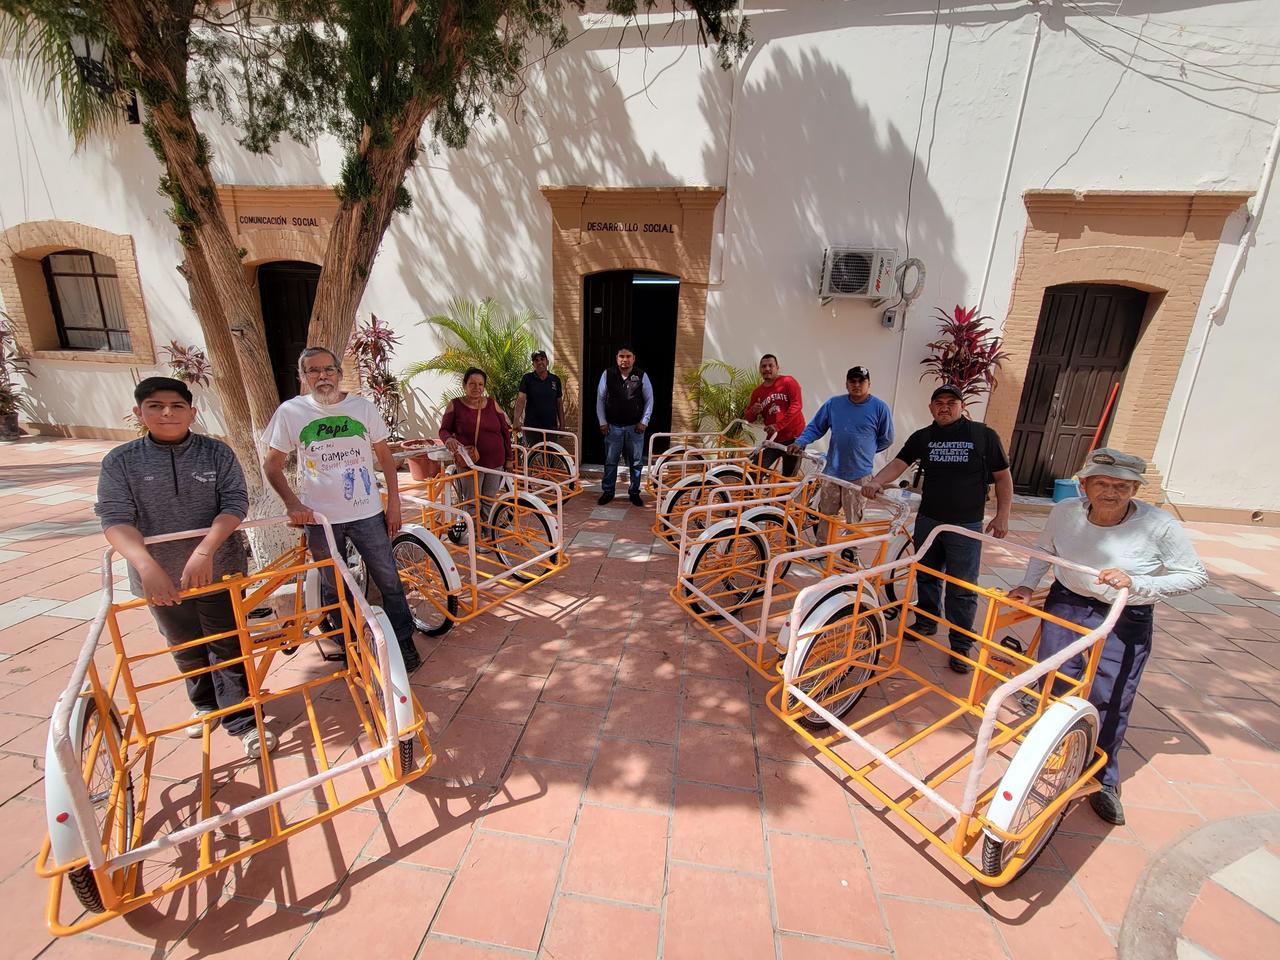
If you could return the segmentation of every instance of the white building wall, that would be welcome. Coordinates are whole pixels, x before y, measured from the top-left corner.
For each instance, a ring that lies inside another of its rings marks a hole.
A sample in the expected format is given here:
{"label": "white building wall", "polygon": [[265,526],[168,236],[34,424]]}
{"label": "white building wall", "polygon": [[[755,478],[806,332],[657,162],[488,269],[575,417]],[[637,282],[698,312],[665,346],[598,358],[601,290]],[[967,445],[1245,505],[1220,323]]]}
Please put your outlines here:
{"label": "white building wall", "polygon": [[[401,362],[436,352],[434,337],[415,321],[445,308],[450,297],[492,296],[540,311],[543,343],[551,342],[550,213],[538,185],[729,185],[719,216],[726,229],[713,263],[704,354],[748,366],[771,350],[805,387],[807,413],[842,386],[843,371],[856,362],[871,367],[875,392],[893,403],[899,434],[926,422],[927,387],[917,379],[934,308],[976,303],[991,258],[982,308],[1000,323],[1007,307],[1026,218],[1021,196],[1027,189],[1130,190],[1254,189],[1272,126],[1280,116],[1280,0],[1122,7],[1126,16],[1099,19],[1059,2],[962,3],[943,9],[935,28],[933,4],[880,1],[748,8],[757,45],[737,76],[654,18],[643,46],[635,29],[623,35],[604,18],[585,18],[571,25],[574,41],[535,72],[517,112],[480,127],[465,152],[426,150],[408,181],[415,208],[392,224],[374,267],[360,314],[376,313],[402,333]],[[201,342],[176,266],[181,254],[154,186],[159,171],[135,127],[74,152],[54,112],[5,62],[0,107],[11,120],[15,150],[0,152],[0,229],[31,219],[66,218],[133,235],[155,341]],[[1181,434],[1167,421],[1156,459],[1180,503],[1280,509],[1280,451],[1246,440],[1242,401],[1278,338],[1267,324],[1280,270],[1279,229],[1265,221],[1226,321],[1212,333]],[[878,311],[857,300],[818,305],[814,287],[822,248],[828,241],[883,244],[924,260],[929,276],[901,331],[882,328]],[[43,419],[115,427],[128,408],[128,369],[39,361],[32,391]],[[213,136],[218,174],[226,183],[332,183],[341,159],[335,143],[282,144],[270,158],[248,157],[224,130]],[[1194,331],[1169,418],[1187,395],[1200,333]],[[417,410],[425,410],[441,383],[418,381]],[[1224,247],[1204,298],[1211,303],[1231,249]],[[1178,56],[1210,66],[1213,76],[1176,62]],[[1012,143],[1015,147],[1008,189],[1000,195]],[[1228,241],[1239,234],[1239,217],[1228,224]],[[1025,110],[1014,138],[1025,83]]]}

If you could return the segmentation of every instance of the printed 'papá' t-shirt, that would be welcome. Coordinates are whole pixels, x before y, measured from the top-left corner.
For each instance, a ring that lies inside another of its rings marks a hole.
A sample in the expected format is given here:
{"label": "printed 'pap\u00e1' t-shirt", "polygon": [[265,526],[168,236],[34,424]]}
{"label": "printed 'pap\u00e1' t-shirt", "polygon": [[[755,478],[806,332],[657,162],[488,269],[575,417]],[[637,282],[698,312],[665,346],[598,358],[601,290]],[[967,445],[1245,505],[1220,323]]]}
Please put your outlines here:
{"label": "printed 'pap\u00e1' t-shirt", "polygon": [[386,440],[389,432],[375,406],[366,398],[350,395],[334,405],[319,404],[310,394],[288,400],[278,408],[266,430],[266,442],[275,450],[298,453],[299,497],[306,506],[321,513],[331,522],[349,522],[377,515],[383,508],[376,477],[372,444]]}

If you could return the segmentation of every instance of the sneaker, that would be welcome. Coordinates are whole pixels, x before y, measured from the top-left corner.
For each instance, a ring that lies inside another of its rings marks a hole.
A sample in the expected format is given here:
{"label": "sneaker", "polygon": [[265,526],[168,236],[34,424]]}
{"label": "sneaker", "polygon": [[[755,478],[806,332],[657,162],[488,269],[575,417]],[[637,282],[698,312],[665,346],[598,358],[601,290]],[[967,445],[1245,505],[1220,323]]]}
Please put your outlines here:
{"label": "sneaker", "polygon": [[855,548],[849,547],[841,551],[840,556],[841,560],[856,568],[861,568],[861,563],[859,555]]}
{"label": "sneaker", "polygon": [[971,673],[973,668],[971,664],[957,656],[950,656],[948,662],[949,668],[955,673],[962,675],[966,675]]}
{"label": "sneaker", "polygon": [[414,645],[411,643],[406,646],[401,646],[402,657],[405,665],[406,671],[411,674],[417,670],[422,664],[421,658]]}
{"label": "sneaker", "polygon": [[602,506],[611,502],[614,498],[614,494],[610,493],[602,493],[598,499],[597,503]]}
{"label": "sneaker", "polygon": [[633,493],[629,495],[630,504],[639,507],[644,507],[645,505],[639,493]]}
{"label": "sneaker", "polygon": [[[209,714],[213,713],[214,709],[209,709],[202,708],[196,710],[192,715],[191,719],[193,722],[185,728],[185,735],[191,739],[197,739],[201,738],[203,734],[204,724],[203,718]],[[221,717],[210,721],[210,730],[215,729],[221,723]]]}
{"label": "sneaker", "polygon": [[447,535],[451,542],[457,545],[462,544],[466,537],[467,527],[465,521],[458,521],[451,525],[447,531]]}
{"label": "sneaker", "polygon": [[242,738],[246,756],[251,759],[258,759],[264,752],[269,753],[274,750],[277,743],[277,739],[274,733],[269,730],[264,731],[264,735],[260,736],[257,727],[244,734]]}
{"label": "sneaker", "polygon": [[1089,796],[1089,802],[1095,813],[1104,821],[1114,825],[1124,825],[1126,821],[1118,790],[1116,787],[1104,786],[1099,791]]}

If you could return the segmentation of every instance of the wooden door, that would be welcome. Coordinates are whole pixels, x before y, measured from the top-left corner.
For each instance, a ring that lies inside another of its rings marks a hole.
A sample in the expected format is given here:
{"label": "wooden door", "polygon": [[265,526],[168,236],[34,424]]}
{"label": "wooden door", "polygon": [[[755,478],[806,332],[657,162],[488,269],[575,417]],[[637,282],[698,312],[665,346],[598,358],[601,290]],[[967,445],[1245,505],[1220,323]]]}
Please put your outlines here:
{"label": "wooden door", "polygon": [[[268,349],[281,402],[297,395],[299,391],[297,368],[298,357],[307,345],[307,332],[321,269],[318,265],[303,262],[284,261],[259,265],[257,273],[261,307]],[[342,350],[332,345],[325,345],[341,356]]]}
{"label": "wooden door", "polygon": [[625,270],[590,275],[583,279],[583,376],[581,402],[582,418],[582,462],[603,463],[604,447],[596,414],[596,393],[601,373],[614,364],[617,348],[629,342],[637,356],[637,365],[649,375],[655,398],[654,412],[648,432],[666,432],[670,430],[679,283],[677,278]]}
{"label": "wooden door", "polygon": [[1105,285],[1062,285],[1046,290],[1013,435],[1010,452],[1016,491],[1040,497],[1052,493],[1054,479],[1071,477],[1080,467],[1103,415],[1113,385],[1123,381],[1124,372],[1135,345],[1148,298],[1145,293],[1125,287]]}

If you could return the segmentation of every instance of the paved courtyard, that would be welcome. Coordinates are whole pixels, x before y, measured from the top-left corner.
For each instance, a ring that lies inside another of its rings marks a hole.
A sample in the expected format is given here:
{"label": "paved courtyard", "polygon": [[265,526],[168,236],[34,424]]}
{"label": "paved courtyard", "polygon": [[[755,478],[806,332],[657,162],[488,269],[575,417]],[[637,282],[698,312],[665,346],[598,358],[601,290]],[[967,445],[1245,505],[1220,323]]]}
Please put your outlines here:
{"label": "paved courtyard", "polygon": [[[987,958],[1251,958],[1274,955],[1280,928],[1280,531],[1195,523],[1191,532],[1214,581],[1198,594],[1159,607],[1156,644],[1124,755],[1127,826],[1110,829],[1079,804],[1033,870],[998,892],[966,882],[820,765],[762,704],[766,685],[696,627],[666,595],[674,578],[675,557],[653,546],[651,509],[597,508],[590,493],[566,507],[572,566],[507,609],[418,644],[425,662],[412,681],[430,716],[437,762],[426,777],[217,877],[74,939],[53,942],[43,926],[47,885],[32,870],[44,828],[41,778],[47,718],[96,608],[103,545],[92,512],[98,461],[111,443],[30,440],[0,446],[0,896],[5,957],[245,957],[608,958]],[[1019,510],[1011,537],[1032,539],[1044,515]],[[985,583],[1010,585],[1022,571],[997,564],[984,569]]]}

